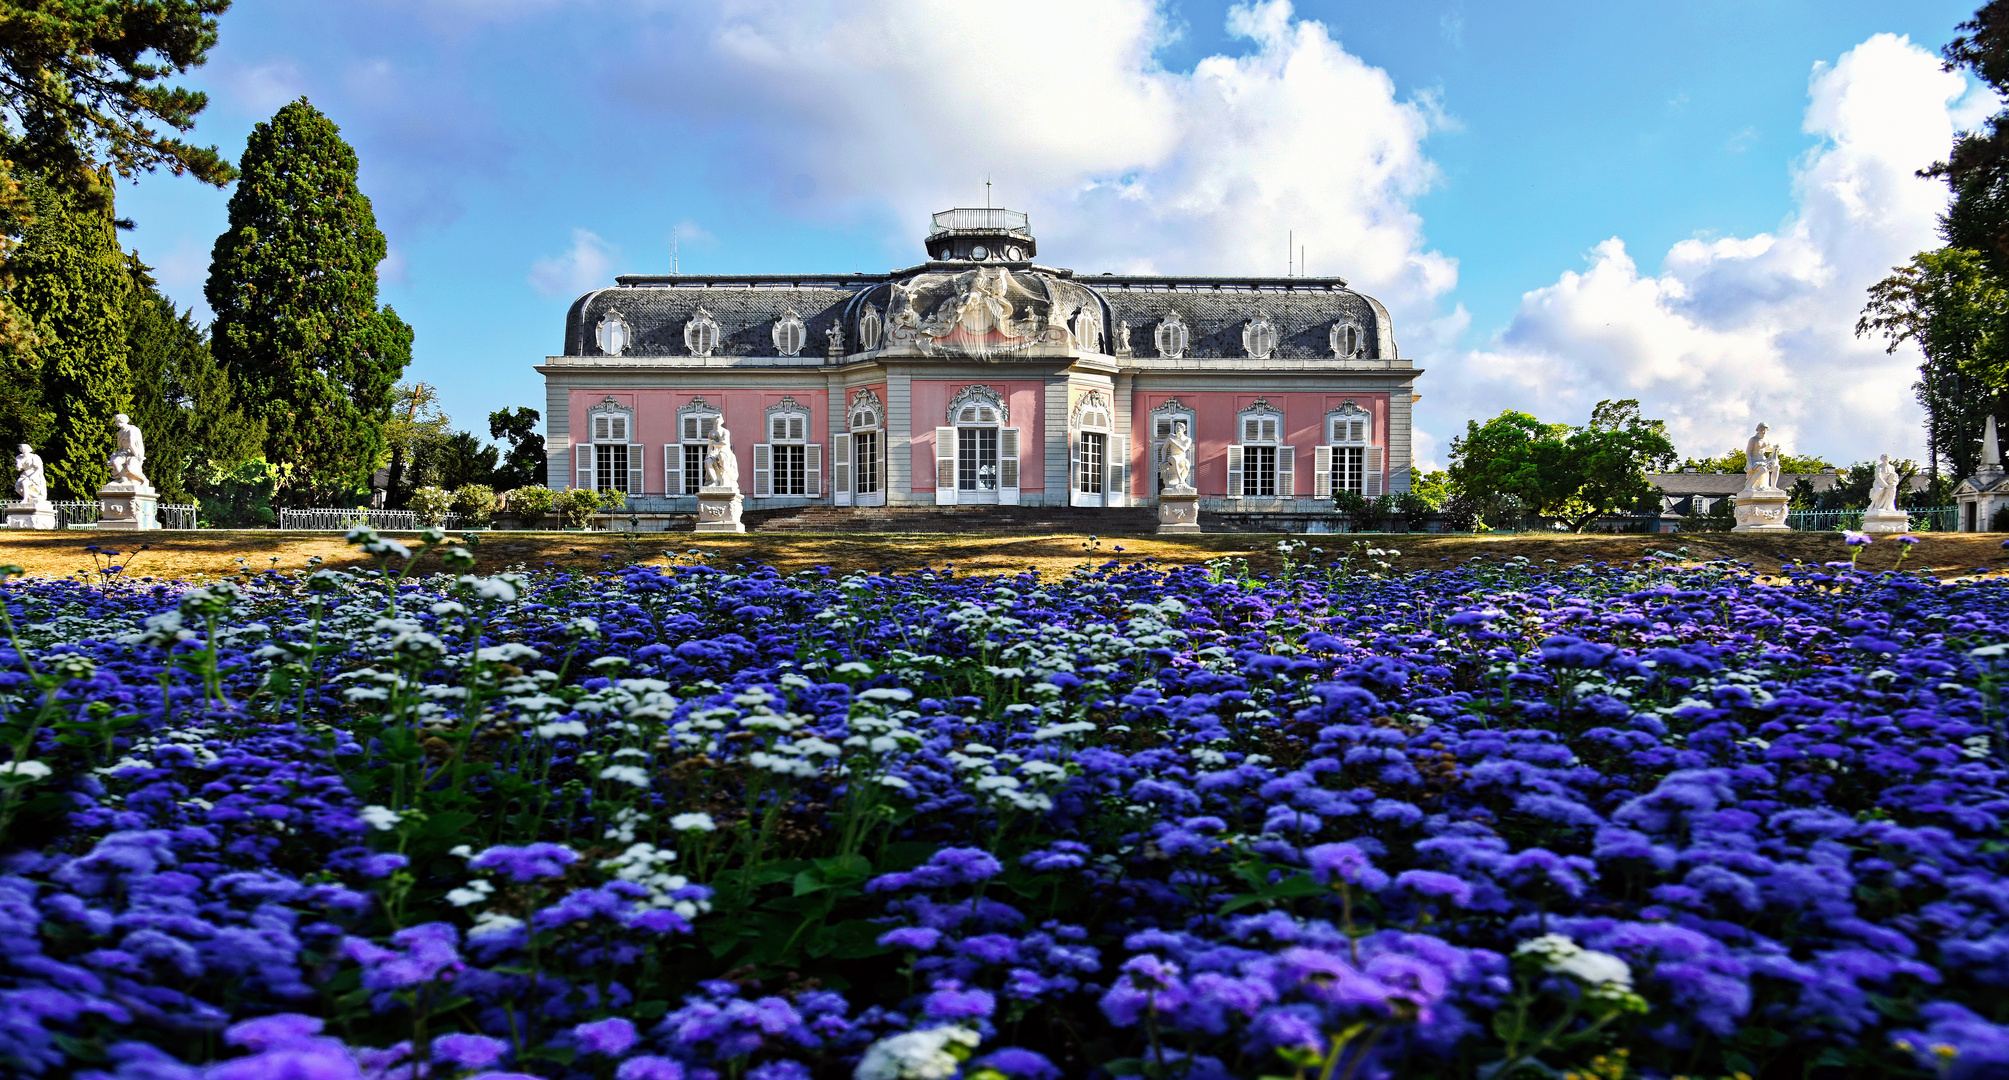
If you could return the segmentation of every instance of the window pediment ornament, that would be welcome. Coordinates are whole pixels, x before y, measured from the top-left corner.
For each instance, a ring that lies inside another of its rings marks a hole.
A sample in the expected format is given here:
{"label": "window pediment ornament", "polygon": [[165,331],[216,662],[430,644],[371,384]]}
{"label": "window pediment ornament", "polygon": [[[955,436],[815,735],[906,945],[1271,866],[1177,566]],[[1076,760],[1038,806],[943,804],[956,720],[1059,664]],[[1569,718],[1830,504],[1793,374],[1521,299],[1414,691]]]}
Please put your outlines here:
{"label": "window pediment ornament", "polygon": [[621,356],[628,345],[632,343],[632,332],[623,315],[617,310],[611,311],[598,322],[595,332],[595,340],[602,353],[609,356]]}
{"label": "window pediment ornament", "polygon": [[1238,416],[1238,428],[1241,442],[1247,444],[1278,443],[1283,433],[1283,413],[1264,398],[1258,398],[1247,407],[1241,410]]}
{"label": "window pediment ornament", "polygon": [[806,330],[803,320],[791,307],[775,323],[771,332],[772,339],[779,355],[791,357],[798,356],[806,342]]}
{"label": "window pediment ornament", "polygon": [[1185,354],[1190,337],[1188,328],[1176,311],[1168,311],[1165,317],[1159,321],[1154,331],[1154,343],[1159,356],[1169,358],[1182,358]]}
{"label": "window pediment ornament", "polygon": [[720,326],[702,305],[696,315],[686,322],[683,332],[685,343],[693,357],[710,357],[717,348],[720,340]]}
{"label": "window pediment ornament", "polygon": [[766,408],[765,415],[771,417],[778,413],[790,412],[807,414],[808,410],[790,395],[785,395],[780,400]]}
{"label": "window pediment ornament", "polygon": [[872,351],[879,347],[884,327],[878,307],[868,304],[857,320],[858,339],[862,351]]}
{"label": "window pediment ornament", "polygon": [[1350,359],[1365,356],[1365,337],[1358,323],[1349,318],[1335,322],[1329,332],[1329,346],[1335,358]]}
{"label": "window pediment ornament", "polygon": [[1335,445],[1366,445],[1371,437],[1371,414],[1350,398],[1337,408],[1330,410],[1327,415],[1328,442]]}
{"label": "window pediment ornament", "polygon": [[1113,412],[1108,395],[1100,390],[1089,390],[1077,399],[1070,420],[1070,426],[1077,430],[1086,429],[1113,430]]}
{"label": "window pediment ornament", "polygon": [[[1010,423],[1009,408],[999,392],[992,387],[976,384],[962,387],[952,396],[947,409],[947,423],[952,425],[960,423]],[[969,419],[959,419],[967,413]],[[986,413],[990,415],[989,419],[984,418]]]}
{"label": "window pediment ornament", "polygon": [[606,396],[601,402],[594,405],[588,410],[588,442],[630,442],[634,429],[634,409],[611,396]]}
{"label": "window pediment ornament", "polygon": [[849,410],[851,429],[867,429],[879,427],[884,413],[883,403],[873,390],[866,388],[858,391],[852,395]]}
{"label": "window pediment ornament", "polygon": [[1247,356],[1257,359],[1269,359],[1278,345],[1278,329],[1263,313],[1259,313],[1244,325],[1242,337],[1244,351]]}

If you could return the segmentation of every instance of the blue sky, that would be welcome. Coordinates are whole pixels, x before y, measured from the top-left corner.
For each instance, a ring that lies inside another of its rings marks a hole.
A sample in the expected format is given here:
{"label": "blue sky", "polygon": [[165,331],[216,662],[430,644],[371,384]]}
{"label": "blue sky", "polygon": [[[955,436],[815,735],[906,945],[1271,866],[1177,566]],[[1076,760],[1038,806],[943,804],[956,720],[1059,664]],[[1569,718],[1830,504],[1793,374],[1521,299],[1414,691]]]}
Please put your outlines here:
{"label": "blue sky", "polygon": [[[1282,272],[1286,230],[1296,230],[1313,273],[1339,273],[1391,305],[1404,351],[1423,364],[1420,457],[1438,463],[1463,422],[1511,407],[1579,423],[1599,397],[1639,397],[1671,423],[1684,452],[1719,452],[1762,417],[1796,449],[1850,462],[1887,451],[1922,457],[1909,355],[1888,356],[1849,333],[1864,289],[1892,264],[1928,244],[1944,190],[1909,176],[1994,105],[1933,61],[1973,2],[1681,3],[1099,3],[927,4],[777,0],[663,4],[544,0],[353,0],[339,5],[240,1],[222,20],[220,45],[190,81],[213,97],[195,135],[236,156],[252,125],[303,93],[344,128],[391,246],[382,293],[418,331],[412,377],[437,384],[456,422],[483,433],[489,409],[543,401],[533,363],[556,348],[571,296],[618,273],[668,271],[674,229],[685,272],[881,270],[917,262],[927,211],[981,200],[987,173],[1000,203],[1031,210],[1045,261],[1083,271]],[[163,173],[121,192],[133,243],[180,303],[200,305],[210,246],[224,225],[226,194]]]}

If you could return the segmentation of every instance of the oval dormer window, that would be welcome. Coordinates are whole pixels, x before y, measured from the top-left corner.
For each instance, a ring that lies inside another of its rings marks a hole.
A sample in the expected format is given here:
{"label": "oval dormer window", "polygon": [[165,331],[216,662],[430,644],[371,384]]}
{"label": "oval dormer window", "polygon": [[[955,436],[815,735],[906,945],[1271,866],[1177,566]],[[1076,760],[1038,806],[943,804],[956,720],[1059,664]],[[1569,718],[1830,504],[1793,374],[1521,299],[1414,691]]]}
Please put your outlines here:
{"label": "oval dormer window", "polygon": [[989,250],[985,245],[977,244],[970,249],[971,258],[977,261],[982,261],[987,259],[989,255]]}
{"label": "oval dormer window", "polygon": [[773,343],[780,355],[791,357],[798,355],[806,342],[806,328],[800,317],[793,309],[789,309],[775,324],[772,330]]}
{"label": "oval dormer window", "polygon": [[596,342],[603,354],[610,356],[621,356],[631,340],[631,333],[622,315],[613,311],[601,319],[596,328]]}
{"label": "oval dormer window", "polygon": [[1159,322],[1154,332],[1154,342],[1160,356],[1171,358],[1180,358],[1184,356],[1188,342],[1188,328],[1175,310],[1167,313],[1164,319]]}
{"label": "oval dormer window", "polygon": [[684,325],[684,339],[691,356],[708,357],[718,348],[721,328],[705,308],[700,307],[696,315]]}
{"label": "oval dormer window", "polygon": [[1246,355],[1256,359],[1268,359],[1277,346],[1278,334],[1275,325],[1268,320],[1266,316],[1259,314],[1246,324],[1243,331],[1243,344]]}
{"label": "oval dormer window", "polygon": [[1006,261],[1015,262],[1024,261],[1025,257],[1024,249],[1016,245],[1009,245],[1004,250],[1003,256]]}
{"label": "oval dormer window", "polygon": [[876,307],[868,305],[862,315],[858,318],[857,327],[859,343],[862,350],[870,351],[879,347],[883,326],[880,314]]}

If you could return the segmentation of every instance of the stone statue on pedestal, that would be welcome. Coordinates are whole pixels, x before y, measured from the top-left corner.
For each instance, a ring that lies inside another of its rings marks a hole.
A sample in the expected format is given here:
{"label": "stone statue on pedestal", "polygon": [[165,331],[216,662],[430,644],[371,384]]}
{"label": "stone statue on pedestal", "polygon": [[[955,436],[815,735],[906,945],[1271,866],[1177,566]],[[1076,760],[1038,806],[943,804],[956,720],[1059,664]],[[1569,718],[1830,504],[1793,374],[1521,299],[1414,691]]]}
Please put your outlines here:
{"label": "stone statue on pedestal", "polygon": [[1187,432],[1187,421],[1180,419],[1174,421],[1172,432],[1163,445],[1160,469],[1160,479],[1165,490],[1192,490],[1192,452],[1195,445]]}
{"label": "stone statue on pedestal", "polygon": [[115,433],[115,449],[108,461],[112,475],[111,484],[129,484],[145,487],[151,486],[144,474],[145,448],[143,435],[125,413],[114,415]]}
{"label": "stone statue on pedestal", "polygon": [[715,430],[704,457],[704,487],[738,490],[738,467],[736,457],[732,449],[729,429],[721,422]]}
{"label": "stone statue on pedestal", "polygon": [[1760,423],[1747,444],[1746,481],[1744,488],[1733,497],[1733,512],[1736,522],[1732,532],[1761,531],[1786,531],[1789,500],[1787,493],[1778,487],[1781,461],[1780,448],[1768,439],[1768,425]]}
{"label": "stone statue on pedestal", "polygon": [[1894,511],[1900,477],[1886,453],[1880,457],[1875,469],[1873,482],[1870,492],[1870,500],[1869,511]]}
{"label": "stone statue on pedestal", "polygon": [[28,443],[18,445],[14,466],[18,474],[15,487],[21,503],[35,504],[48,502],[47,485],[43,461]]}
{"label": "stone statue on pedestal", "polygon": [[1760,422],[1747,445],[1746,490],[1777,490],[1780,470],[1780,449],[1767,438],[1768,426]]}

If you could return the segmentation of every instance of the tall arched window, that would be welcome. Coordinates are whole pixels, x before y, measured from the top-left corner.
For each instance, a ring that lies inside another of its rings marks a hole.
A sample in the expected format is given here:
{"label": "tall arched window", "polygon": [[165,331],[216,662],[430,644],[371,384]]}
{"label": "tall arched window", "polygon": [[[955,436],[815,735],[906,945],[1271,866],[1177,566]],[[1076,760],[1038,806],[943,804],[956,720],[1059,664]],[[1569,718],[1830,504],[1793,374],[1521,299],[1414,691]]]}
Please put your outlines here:
{"label": "tall arched window", "polygon": [[1369,498],[1379,497],[1383,491],[1383,449],[1373,445],[1372,415],[1350,401],[1326,415],[1326,444],[1316,449],[1314,496],[1329,499],[1336,491],[1352,491]]}
{"label": "tall arched window", "polygon": [[857,391],[852,398],[847,418],[849,430],[845,436],[833,439],[833,493],[837,504],[883,505],[882,449],[883,405],[876,393],[868,388]]}
{"label": "tall arched window", "polygon": [[721,423],[721,411],[701,397],[695,397],[677,410],[677,443],[665,444],[664,451],[667,494],[697,494],[703,482],[703,464],[706,450]]}
{"label": "tall arched window", "polygon": [[1107,392],[1097,389],[1082,393],[1077,399],[1070,418],[1070,504],[1080,506],[1124,506],[1128,482],[1128,459],[1126,439],[1116,431],[1115,414]]}
{"label": "tall arched window", "polygon": [[643,485],[641,446],[633,441],[635,436],[634,410],[610,396],[588,410],[587,416],[586,439],[577,445],[577,486],[586,489],[641,494]]}
{"label": "tall arched window", "polygon": [[1252,406],[1237,415],[1238,442],[1228,448],[1229,497],[1252,498],[1281,498],[1294,496],[1294,447],[1282,445],[1284,418],[1281,411],[1260,398]]}
{"label": "tall arched window", "polygon": [[821,446],[810,441],[811,427],[809,410],[789,396],[766,409],[766,442],[754,446],[754,496],[820,496]]}
{"label": "tall arched window", "polygon": [[[1153,477],[1150,487],[1154,492],[1162,488],[1162,473],[1165,462],[1165,442],[1172,437],[1175,423],[1185,421],[1187,437],[1197,439],[1198,429],[1194,412],[1177,398],[1171,398],[1151,410],[1152,453],[1151,458]],[[1198,462],[1188,462],[1196,466]]]}
{"label": "tall arched window", "polygon": [[1016,504],[1019,499],[1019,428],[1009,426],[1009,406],[994,388],[972,384],[955,392],[946,411],[947,425],[935,429],[936,500],[938,505],[973,504]]}

